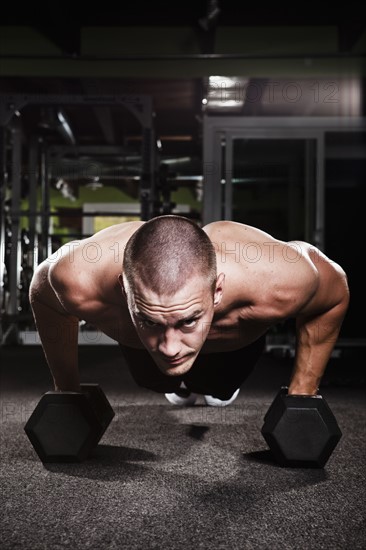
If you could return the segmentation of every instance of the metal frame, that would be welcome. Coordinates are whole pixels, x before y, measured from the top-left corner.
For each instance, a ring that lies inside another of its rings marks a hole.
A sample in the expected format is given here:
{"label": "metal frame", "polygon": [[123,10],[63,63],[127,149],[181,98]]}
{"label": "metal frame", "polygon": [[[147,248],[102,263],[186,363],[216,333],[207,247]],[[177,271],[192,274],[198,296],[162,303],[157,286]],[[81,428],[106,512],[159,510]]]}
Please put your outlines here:
{"label": "metal frame", "polygon": [[[32,95],[22,94],[0,95],[0,232],[1,236],[0,251],[0,287],[1,307],[4,295],[4,279],[5,241],[4,229],[5,219],[5,192],[7,184],[6,157],[5,151],[7,146],[6,134],[9,129],[11,133],[12,196],[10,214],[12,228],[9,277],[9,300],[6,313],[12,321],[7,335],[3,335],[0,327],[0,343],[11,338],[17,344],[19,332],[16,319],[18,314],[20,279],[20,222],[22,131],[21,125],[17,116],[22,109],[28,105],[83,105],[92,107],[103,105],[123,106],[133,114],[141,124],[142,132],[142,171],[140,182],[141,219],[146,220],[154,216],[155,198],[156,166],[154,116],[151,97],[146,95],[74,95],[44,94]],[[31,243],[35,249],[36,184],[41,184],[43,210],[42,215],[42,244],[40,252],[40,260],[44,260],[52,250],[49,235],[49,190],[47,172],[48,151],[46,143],[39,141],[35,135],[30,139],[28,163],[30,172],[30,216],[31,220],[30,231]]]}
{"label": "metal frame", "polygon": [[[316,141],[316,160],[315,172],[316,176],[315,225],[314,244],[324,251],[325,245],[325,182],[324,175],[325,153],[325,134],[329,131],[366,131],[366,118],[352,117],[259,117],[215,116],[205,115],[203,125],[203,170],[204,178],[203,225],[222,219],[221,188],[222,167],[221,154],[221,143],[224,139],[226,143],[225,174],[225,206],[224,213],[225,219],[230,219],[232,210],[232,186],[231,175],[232,153],[232,140],[236,138],[263,139],[267,138],[274,139],[310,139]],[[310,181],[305,181],[308,186]]]}
{"label": "metal frame", "polygon": [[140,185],[140,195],[142,206],[141,216],[143,220],[150,219],[154,213],[156,167],[154,116],[151,96],[127,94],[119,95],[91,95],[83,94],[79,95],[41,94],[22,94],[0,95],[0,127],[8,125],[14,115],[27,105],[81,105],[94,107],[99,105],[109,105],[122,106],[129,110],[140,122],[142,129],[142,175]]}
{"label": "metal frame", "polygon": [[[226,219],[231,219],[232,211],[232,176],[231,172],[232,160],[232,140],[238,137],[258,139],[271,138],[289,138],[310,140],[315,140],[315,152],[309,149],[314,146],[312,142],[308,141],[305,150],[305,162],[306,166],[305,177],[305,233],[310,243],[310,236],[313,235],[314,244],[324,251],[325,247],[325,224],[326,216],[325,193],[325,140],[327,132],[366,132],[366,118],[360,117],[310,117],[306,118],[294,117],[245,117],[213,116],[205,115],[203,126],[203,173],[204,177],[203,220],[204,225],[221,219],[223,212]],[[340,353],[339,349],[349,346],[366,346],[366,339],[362,338],[346,339],[342,338],[337,344],[337,349],[334,353]],[[293,348],[293,342],[282,342],[278,345],[274,336],[272,343],[270,338],[267,342],[267,348],[278,347],[284,350]],[[226,171],[223,175],[222,148],[221,143],[224,139],[226,147],[224,163]],[[346,155],[344,158],[365,158],[365,151],[357,148],[358,157]],[[315,198],[312,197],[312,183],[311,172],[315,173]],[[224,212],[222,211],[222,198],[226,200]],[[224,187],[221,182],[223,176],[226,181]],[[337,158],[342,158],[342,154],[337,153]],[[313,220],[316,228],[312,227]]]}

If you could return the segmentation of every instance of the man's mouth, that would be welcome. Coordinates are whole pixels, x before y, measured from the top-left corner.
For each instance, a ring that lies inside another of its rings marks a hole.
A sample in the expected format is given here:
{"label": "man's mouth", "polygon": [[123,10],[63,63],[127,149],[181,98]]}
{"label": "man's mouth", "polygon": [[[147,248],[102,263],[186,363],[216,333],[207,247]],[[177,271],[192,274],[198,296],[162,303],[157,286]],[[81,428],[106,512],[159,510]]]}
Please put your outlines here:
{"label": "man's mouth", "polygon": [[176,376],[184,374],[192,367],[193,362],[193,358],[190,354],[180,357],[173,358],[169,358],[160,355],[159,359],[157,362],[158,366],[160,365],[160,370],[165,374],[171,376]]}
{"label": "man's mouth", "polygon": [[172,366],[177,366],[181,364],[186,361],[186,357],[174,358],[168,358],[164,357],[162,358],[164,362]]}

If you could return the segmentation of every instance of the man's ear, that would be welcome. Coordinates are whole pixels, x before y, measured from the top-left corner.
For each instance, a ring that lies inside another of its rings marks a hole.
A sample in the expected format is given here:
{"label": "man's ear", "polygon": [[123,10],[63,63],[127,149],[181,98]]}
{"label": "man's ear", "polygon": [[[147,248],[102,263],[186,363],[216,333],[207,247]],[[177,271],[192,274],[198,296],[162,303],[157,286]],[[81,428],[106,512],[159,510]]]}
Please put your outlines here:
{"label": "man's ear", "polygon": [[214,294],[214,307],[217,307],[221,301],[224,289],[225,275],[224,273],[220,273],[217,278],[216,282],[216,286]]}
{"label": "man's ear", "polygon": [[123,295],[126,296],[126,292],[123,280],[123,278],[122,274],[119,274],[118,279]]}

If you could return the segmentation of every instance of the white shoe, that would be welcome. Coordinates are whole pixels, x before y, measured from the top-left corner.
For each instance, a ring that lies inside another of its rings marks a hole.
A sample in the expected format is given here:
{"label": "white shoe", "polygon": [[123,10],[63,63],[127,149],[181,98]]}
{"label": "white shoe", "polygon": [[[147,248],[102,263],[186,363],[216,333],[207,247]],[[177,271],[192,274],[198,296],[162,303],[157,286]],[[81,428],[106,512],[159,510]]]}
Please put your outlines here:
{"label": "white shoe", "polygon": [[180,386],[181,390],[177,393],[166,393],[165,396],[168,401],[172,404],[175,405],[188,407],[194,405],[197,399],[198,394],[189,392],[183,381]]}
{"label": "white shoe", "polygon": [[229,405],[234,402],[238,395],[240,390],[240,389],[241,388],[237,389],[229,400],[224,401],[209,395],[204,395],[204,399],[206,403],[206,405],[210,406],[219,407],[225,407]]}

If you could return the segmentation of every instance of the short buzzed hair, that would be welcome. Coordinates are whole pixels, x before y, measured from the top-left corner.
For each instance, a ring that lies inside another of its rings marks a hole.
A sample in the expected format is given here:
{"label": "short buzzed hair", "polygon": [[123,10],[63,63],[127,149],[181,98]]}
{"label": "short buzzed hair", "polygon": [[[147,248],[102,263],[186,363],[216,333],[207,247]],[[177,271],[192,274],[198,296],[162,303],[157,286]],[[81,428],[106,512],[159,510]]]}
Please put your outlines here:
{"label": "short buzzed hair", "polygon": [[146,222],[131,236],[126,245],[123,262],[123,271],[129,285],[134,290],[134,282],[138,280],[155,292],[164,295],[171,296],[179,290],[195,274],[201,275],[207,282],[208,287],[214,292],[217,278],[216,256],[214,247],[208,236],[197,223],[187,218],[174,215],[164,215],[152,219]]}

